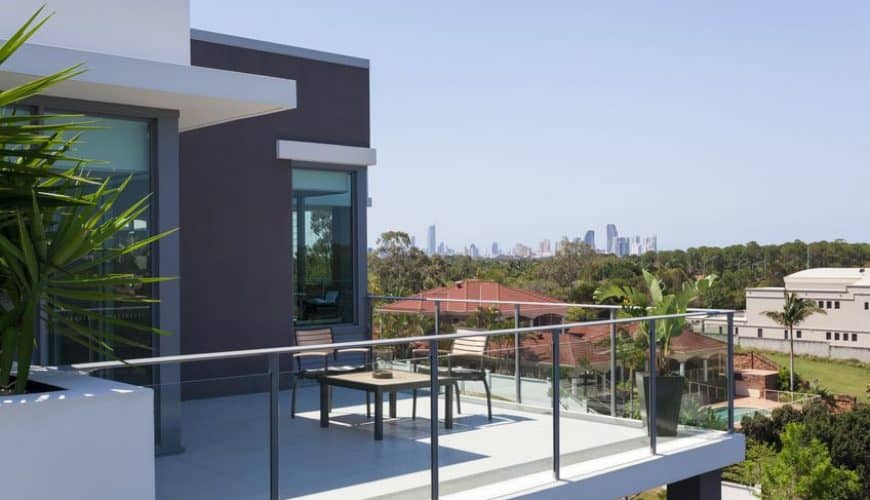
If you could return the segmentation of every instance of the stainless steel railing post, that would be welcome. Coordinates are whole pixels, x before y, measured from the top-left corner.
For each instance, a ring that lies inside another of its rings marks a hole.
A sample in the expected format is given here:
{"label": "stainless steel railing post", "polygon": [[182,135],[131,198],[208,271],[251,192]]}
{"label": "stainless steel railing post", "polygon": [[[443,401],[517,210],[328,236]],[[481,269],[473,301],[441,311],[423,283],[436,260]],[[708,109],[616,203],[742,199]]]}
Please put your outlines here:
{"label": "stainless steel railing post", "polygon": [[280,361],[278,353],[272,353],[268,357],[270,382],[269,387],[269,411],[270,415],[269,424],[269,429],[270,443],[269,447],[270,455],[270,500],[279,500],[279,406],[280,376]]}
{"label": "stainless steel railing post", "polygon": [[[610,413],[611,417],[616,417],[616,324],[611,322],[610,327],[610,407]],[[615,320],[616,309],[610,309],[610,319]]]}
{"label": "stainless steel railing post", "polygon": [[730,312],[726,314],[727,320],[727,358],[726,362],[727,398],[728,409],[727,422],[727,429],[730,434],[734,432],[734,341],[733,337],[734,327],[734,313]]}
{"label": "stainless steel railing post", "polygon": [[652,454],[655,455],[657,450],[657,443],[656,386],[657,373],[656,352],[656,333],[655,320],[649,320],[648,324],[649,336],[649,387],[647,401],[647,412],[649,428],[650,448]]}
{"label": "stainless steel railing post", "polygon": [[560,337],[560,330],[552,330],[552,361],[553,370],[552,377],[552,412],[553,420],[552,424],[553,442],[553,458],[552,463],[554,479],[559,481],[560,477]]}
{"label": "stainless steel railing post", "polygon": [[[514,332],[514,359],[515,377],[515,396],[517,404],[522,404],[521,372],[520,361],[520,332]],[[519,330],[520,327],[520,304],[515,304],[514,309],[514,327]]]}
{"label": "stainless steel railing post", "polygon": [[[439,482],[438,433],[438,407],[439,385],[438,377],[439,375],[439,364],[438,340],[430,340],[429,345],[430,379],[430,473],[431,499],[436,500],[439,496]],[[438,310],[438,304],[436,301],[436,319]],[[452,387],[448,386],[445,390],[452,390]]]}

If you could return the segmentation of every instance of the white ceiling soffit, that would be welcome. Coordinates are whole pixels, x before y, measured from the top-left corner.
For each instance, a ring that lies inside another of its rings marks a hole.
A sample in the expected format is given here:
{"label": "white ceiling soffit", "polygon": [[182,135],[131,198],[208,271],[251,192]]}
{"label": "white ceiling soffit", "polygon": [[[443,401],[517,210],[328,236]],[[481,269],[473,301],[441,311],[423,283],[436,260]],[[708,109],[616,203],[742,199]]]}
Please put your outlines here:
{"label": "white ceiling soffit", "polygon": [[33,44],[26,44],[0,67],[0,88],[8,88],[83,62],[87,71],[74,79],[63,82],[43,93],[48,96],[175,110],[180,112],[179,129],[184,131],[244,118],[296,108],[296,84],[293,80],[208,68],[137,59],[99,53]]}
{"label": "white ceiling soffit", "polygon": [[371,148],[285,140],[277,140],[277,155],[279,159],[348,165],[367,166],[376,165],[376,150]]}

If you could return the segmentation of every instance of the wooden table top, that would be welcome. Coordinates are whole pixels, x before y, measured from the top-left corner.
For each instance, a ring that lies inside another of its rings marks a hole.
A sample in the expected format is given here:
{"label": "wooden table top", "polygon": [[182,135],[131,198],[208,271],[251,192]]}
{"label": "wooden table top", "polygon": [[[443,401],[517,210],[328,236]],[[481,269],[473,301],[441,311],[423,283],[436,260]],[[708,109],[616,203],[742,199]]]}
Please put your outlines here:
{"label": "wooden table top", "polygon": [[[430,382],[430,375],[400,371],[392,371],[393,378],[375,378],[372,371],[365,372],[357,372],[323,377],[326,382],[331,384],[338,385],[350,384],[355,385],[363,385],[373,387],[391,388],[397,386],[428,386]],[[453,379],[449,377],[439,376],[439,384],[451,383]]]}

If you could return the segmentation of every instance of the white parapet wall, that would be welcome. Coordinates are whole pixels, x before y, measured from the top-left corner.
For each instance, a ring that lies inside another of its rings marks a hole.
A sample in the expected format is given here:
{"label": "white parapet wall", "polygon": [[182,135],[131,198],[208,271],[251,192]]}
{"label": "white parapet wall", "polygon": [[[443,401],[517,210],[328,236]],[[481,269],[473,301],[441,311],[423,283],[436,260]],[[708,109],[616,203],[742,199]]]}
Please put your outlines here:
{"label": "white parapet wall", "polygon": [[122,384],[77,373],[42,370],[36,369],[30,380],[61,387],[65,390],[15,396],[0,396],[0,472],[0,497],[19,500],[63,499],[68,500],[95,500],[102,499],[153,500],[155,496],[155,480],[153,394],[150,389]]}

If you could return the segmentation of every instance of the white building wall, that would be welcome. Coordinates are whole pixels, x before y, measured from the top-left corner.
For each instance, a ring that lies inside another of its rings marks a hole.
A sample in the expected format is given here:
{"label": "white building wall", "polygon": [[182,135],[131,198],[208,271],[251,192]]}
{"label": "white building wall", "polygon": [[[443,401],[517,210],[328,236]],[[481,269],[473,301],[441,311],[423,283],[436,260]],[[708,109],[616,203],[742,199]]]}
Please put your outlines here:
{"label": "white building wall", "polygon": [[33,43],[185,65],[190,65],[190,15],[189,0],[155,0],[139,1],[117,0],[57,0],[49,3],[44,0],[14,0],[0,18],[0,38],[6,39],[20,27],[38,8],[47,3],[45,12],[54,12],[55,16],[43,26],[31,40]]}

